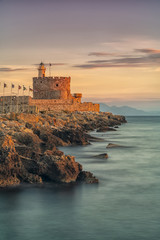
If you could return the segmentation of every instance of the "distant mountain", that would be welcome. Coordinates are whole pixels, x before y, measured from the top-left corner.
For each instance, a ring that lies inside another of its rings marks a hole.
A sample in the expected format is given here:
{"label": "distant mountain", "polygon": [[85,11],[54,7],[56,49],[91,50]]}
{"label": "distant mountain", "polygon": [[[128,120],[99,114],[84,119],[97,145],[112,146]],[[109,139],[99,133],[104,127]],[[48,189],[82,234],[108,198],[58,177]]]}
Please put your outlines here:
{"label": "distant mountain", "polygon": [[115,106],[108,106],[108,105],[104,103],[100,103],[100,111],[105,112],[112,112],[114,114],[129,116],[151,116],[149,115],[153,116],[160,115],[160,112],[148,112],[134,108],[127,106],[123,106],[119,107]]}

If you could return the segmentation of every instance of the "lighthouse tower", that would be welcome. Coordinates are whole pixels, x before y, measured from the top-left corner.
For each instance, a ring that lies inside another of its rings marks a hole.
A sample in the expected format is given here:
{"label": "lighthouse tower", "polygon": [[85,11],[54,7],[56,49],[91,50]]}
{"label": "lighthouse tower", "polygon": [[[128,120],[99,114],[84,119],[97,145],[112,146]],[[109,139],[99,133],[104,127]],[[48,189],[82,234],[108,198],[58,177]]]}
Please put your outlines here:
{"label": "lighthouse tower", "polygon": [[40,78],[44,78],[45,77],[45,73],[46,69],[43,63],[41,62],[38,69],[38,77]]}

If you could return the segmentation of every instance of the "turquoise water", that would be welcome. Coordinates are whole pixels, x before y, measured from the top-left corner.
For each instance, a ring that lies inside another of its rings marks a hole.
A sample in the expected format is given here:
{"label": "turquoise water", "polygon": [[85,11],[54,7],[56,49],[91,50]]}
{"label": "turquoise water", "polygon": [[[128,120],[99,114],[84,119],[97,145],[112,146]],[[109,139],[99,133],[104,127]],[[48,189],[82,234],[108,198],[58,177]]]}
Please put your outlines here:
{"label": "turquoise water", "polygon": [[[103,138],[103,142],[93,143],[88,146],[65,147],[61,148],[66,154],[70,154],[76,156],[76,160],[83,164],[85,170],[93,172],[99,179],[101,183],[90,185],[88,184],[64,186],[50,185],[41,187],[31,186],[25,186],[22,188],[16,188],[0,191],[0,239],[5,240],[39,240],[43,239],[48,240],[52,239],[57,240],[65,239],[84,240],[113,240],[156,240],[160,238],[160,117],[127,117],[128,123],[123,125],[115,132],[100,133],[92,132],[93,135]],[[107,144],[111,142],[121,145],[125,147],[118,148],[106,149]],[[106,152],[110,155],[108,159],[98,159],[92,157]]]}

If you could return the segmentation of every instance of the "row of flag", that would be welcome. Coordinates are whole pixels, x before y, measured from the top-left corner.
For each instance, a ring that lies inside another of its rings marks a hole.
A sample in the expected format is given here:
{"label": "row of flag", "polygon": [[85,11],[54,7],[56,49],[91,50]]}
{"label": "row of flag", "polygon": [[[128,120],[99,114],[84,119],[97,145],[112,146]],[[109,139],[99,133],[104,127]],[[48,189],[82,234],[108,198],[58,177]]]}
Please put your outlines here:
{"label": "row of flag", "polygon": [[[27,89],[23,84],[23,86],[19,85],[18,86],[18,90],[23,89],[23,91],[26,91]],[[3,85],[4,88],[7,88],[8,86],[5,82]],[[11,84],[11,89],[14,89],[15,87],[15,85],[13,84]],[[29,86],[28,90],[33,92],[33,89],[30,87]]]}

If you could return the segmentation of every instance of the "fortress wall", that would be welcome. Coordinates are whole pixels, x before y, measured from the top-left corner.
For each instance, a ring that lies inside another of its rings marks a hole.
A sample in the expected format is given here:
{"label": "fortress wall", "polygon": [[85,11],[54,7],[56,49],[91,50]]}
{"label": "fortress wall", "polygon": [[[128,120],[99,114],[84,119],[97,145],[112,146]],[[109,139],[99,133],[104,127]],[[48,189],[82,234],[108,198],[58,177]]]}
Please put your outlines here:
{"label": "fortress wall", "polygon": [[11,104],[13,105],[9,104],[11,105],[0,106],[0,113],[7,113],[11,112],[20,113],[38,113],[39,111],[38,107],[36,106],[30,106],[26,104],[22,105],[15,105]]}
{"label": "fortress wall", "polygon": [[55,111],[63,111],[61,110],[70,111],[88,111],[99,112],[99,104],[94,104],[91,102],[85,102],[83,103],[79,102],[80,98],[75,98],[64,100],[66,99],[34,99],[28,96],[18,96],[20,97],[14,96],[7,96],[3,97],[0,97],[0,113],[15,112],[27,112],[36,113],[39,111],[50,111],[48,110]]}
{"label": "fortress wall", "polygon": [[12,104],[14,105],[18,105],[16,104],[20,105],[25,104],[29,104],[29,98],[32,98],[28,96],[17,96],[19,97],[15,96],[1,96],[0,99],[0,106],[5,105],[3,106]]}
{"label": "fortress wall", "polygon": [[48,110],[55,111],[63,111],[61,110],[70,111],[88,111],[99,112],[99,104],[94,104],[90,102],[89,103],[87,102],[81,103],[75,102],[69,99],[70,100],[66,100],[44,99],[30,99],[29,102],[30,105],[34,105],[38,107],[39,111],[50,111]]}
{"label": "fortress wall", "polygon": [[61,104],[59,105],[67,104],[71,105],[73,102],[73,100],[71,99],[63,100],[65,99],[36,99],[30,98],[29,101],[29,105],[35,105],[40,106],[45,108],[46,106],[51,105],[56,105]]}
{"label": "fortress wall", "polygon": [[24,112],[37,113],[38,111],[38,110],[37,106],[33,105],[29,105],[29,100],[32,98],[28,96],[3,96],[5,97],[0,97],[0,113],[16,112],[19,113]]}

